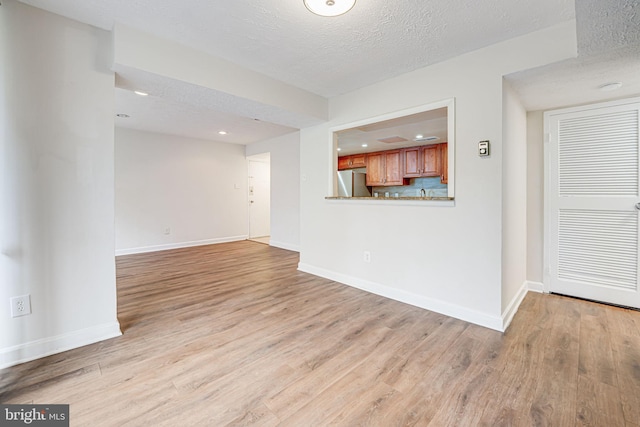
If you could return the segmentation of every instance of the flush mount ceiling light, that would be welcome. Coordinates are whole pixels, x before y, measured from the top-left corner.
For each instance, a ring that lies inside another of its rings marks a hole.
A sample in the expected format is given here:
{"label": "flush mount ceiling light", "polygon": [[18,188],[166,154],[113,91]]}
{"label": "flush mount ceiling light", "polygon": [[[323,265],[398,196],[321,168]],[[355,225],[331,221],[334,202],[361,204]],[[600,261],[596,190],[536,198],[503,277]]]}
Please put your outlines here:
{"label": "flush mount ceiling light", "polygon": [[622,83],[620,82],[610,82],[612,83],[607,83],[600,86],[599,87],[600,90],[603,91],[611,91],[616,90],[622,87]]}
{"label": "flush mount ceiling light", "polygon": [[135,92],[134,90],[134,93],[140,96],[148,96],[148,93],[141,91],[136,90]]}
{"label": "flush mount ceiling light", "polygon": [[328,17],[341,15],[352,9],[356,1],[357,0],[304,0],[304,3],[308,10],[315,14]]}
{"label": "flush mount ceiling light", "polygon": [[222,130],[217,133],[220,135],[226,135],[229,133],[226,131]]}
{"label": "flush mount ceiling light", "polygon": [[378,139],[378,141],[385,143],[396,143],[403,142],[407,141],[407,139],[399,136],[392,136],[394,137],[390,137]]}

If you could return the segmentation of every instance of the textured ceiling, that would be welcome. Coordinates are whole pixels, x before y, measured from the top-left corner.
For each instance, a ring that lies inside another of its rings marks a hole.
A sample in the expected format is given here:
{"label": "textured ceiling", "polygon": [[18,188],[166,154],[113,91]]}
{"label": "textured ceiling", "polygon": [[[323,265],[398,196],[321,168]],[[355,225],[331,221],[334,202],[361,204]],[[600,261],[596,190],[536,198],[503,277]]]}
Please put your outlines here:
{"label": "textured ceiling", "polygon": [[636,47],[640,46],[640,0],[576,0],[576,13],[578,44],[579,55],[584,57],[605,52],[610,52],[621,48]]}
{"label": "textured ceiling", "polygon": [[574,18],[574,0],[538,0],[534,1],[494,0],[473,1],[463,0],[407,0],[397,1],[375,0],[359,0],[348,14],[332,18],[320,17],[309,12],[300,0],[54,0],[21,0],[26,3],[108,30],[117,22],[154,35],[179,42],[328,98],[343,93],[510,38]]}
{"label": "textured ceiling", "polygon": [[[640,0],[576,0],[576,26],[578,46],[578,57],[535,69],[522,71],[505,77],[518,93],[526,109],[530,111],[549,109],[626,97],[640,94]],[[612,92],[602,91],[598,87],[611,82],[623,82],[622,88]]]}
{"label": "textured ceiling", "polygon": [[[310,13],[300,0],[19,0],[25,3],[111,31],[116,22],[159,37],[175,41],[325,97],[331,97],[507,39],[576,18],[579,58],[506,76],[528,110],[545,109],[639,93],[640,21],[639,0],[499,0],[405,0],[399,1],[359,0],[350,12],[340,17],[324,18]],[[294,118],[281,117],[254,105],[238,104],[215,93],[177,82],[162,81],[150,75],[135,74],[130,70],[116,70],[119,74],[119,88],[153,84],[162,91],[161,99],[146,98],[146,102],[116,91],[117,112],[133,111],[132,120],[118,125],[175,134],[221,140],[217,135],[207,137],[221,127],[238,129],[226,141],[244,143],[267,138],[290,131],[295,122]],[[624,81],[623,90],[604,94],[596,87],[609,81]]]}

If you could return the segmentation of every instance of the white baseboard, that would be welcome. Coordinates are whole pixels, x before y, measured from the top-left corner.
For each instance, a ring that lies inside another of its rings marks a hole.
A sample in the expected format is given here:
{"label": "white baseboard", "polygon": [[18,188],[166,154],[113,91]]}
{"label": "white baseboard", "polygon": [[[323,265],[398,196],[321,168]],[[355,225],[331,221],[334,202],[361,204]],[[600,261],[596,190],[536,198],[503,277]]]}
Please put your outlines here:
{"label": "white baseboard", "polygon": [[271,240],[270,241],[270,246],[278,247],[279,248],[296,252],[300,252],[299,245],[293,245],[288,243]]}
{"label": "white baseboard", "polygon": [[526,281],[527,287],[529,291],[543,293],[545,292],[545,288],[543,283],[542,282],[530,281]]}
{"label": "white baseboard", "polygon": [[60,335],[41,339],[29,342],[0,350],[0,369],[6,368],[11,366],[45,357],[54,354],[59,353],[122,335],[118,321]]}
{"label": "white baseboard", "polygon": [[377,283],[346,275],[310,265],[309,264],[299,263],[298,270],[335,281],[375,294],[442,314],[502,332],[504,323],[502,318],[497,316],[493,316],[457,305],[394,288]]}
{"label": "white baseboard", "polygon": [[512,299],[502,314],[502,331],[506,331],[516,313],[526,294],[528,290],[527,281],[524,281],[520,288],[516,294]]}
{"label": "white baseboard", "polygon": [[245,240],[249,237],[246,234],[241,236],[235,236],[203,240],[195,241],[181,242],[169,244],[148,246],[142,247],[122,249],[118,249],[114,252],[116,256],[144,253],[175,249],[198,246],[223,243]]}

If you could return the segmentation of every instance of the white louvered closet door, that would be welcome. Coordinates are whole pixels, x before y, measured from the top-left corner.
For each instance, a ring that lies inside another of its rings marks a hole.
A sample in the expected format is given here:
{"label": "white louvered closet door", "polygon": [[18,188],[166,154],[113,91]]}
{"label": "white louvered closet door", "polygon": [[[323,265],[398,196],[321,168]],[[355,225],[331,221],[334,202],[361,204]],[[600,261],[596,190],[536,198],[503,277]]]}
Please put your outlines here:
{"label": "white louvered closet door", "polygon": [[640,308],[639,271],[639,237],[640,181],[639,176],[640,98],[547,113],[545,118],[548,134],[547,242],[548,288],[553,292],[616,304]]}

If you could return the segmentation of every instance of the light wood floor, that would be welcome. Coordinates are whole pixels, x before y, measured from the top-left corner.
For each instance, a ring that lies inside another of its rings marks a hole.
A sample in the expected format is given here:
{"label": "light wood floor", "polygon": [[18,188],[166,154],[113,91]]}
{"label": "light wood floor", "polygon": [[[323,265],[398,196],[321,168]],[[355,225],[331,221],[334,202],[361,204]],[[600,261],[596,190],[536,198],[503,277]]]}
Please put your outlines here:
{"label": "light wood floor", "polygon": [[640,425],[640,313],[557,296],[528,294],[506,335],[371,294],[297,271],[298,254],[250,241],[233,243],[121,257],[117,259],[119,314],[124,336],[0,371],[0,401],[4,403],[70,403],[72,426],[222,426],[226,425],[287,426],[507,426],[631,426]]}

